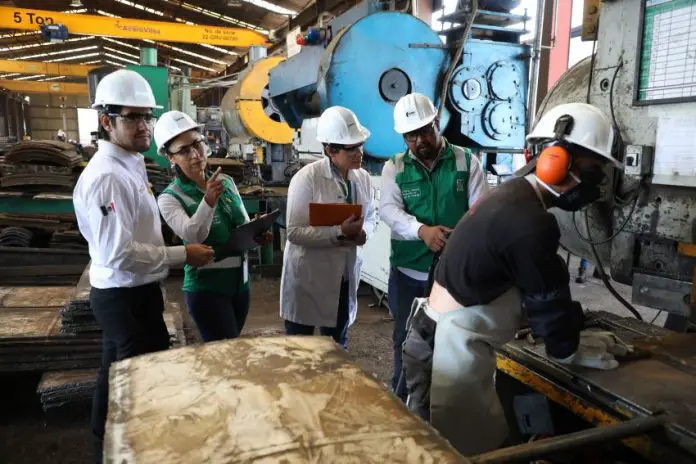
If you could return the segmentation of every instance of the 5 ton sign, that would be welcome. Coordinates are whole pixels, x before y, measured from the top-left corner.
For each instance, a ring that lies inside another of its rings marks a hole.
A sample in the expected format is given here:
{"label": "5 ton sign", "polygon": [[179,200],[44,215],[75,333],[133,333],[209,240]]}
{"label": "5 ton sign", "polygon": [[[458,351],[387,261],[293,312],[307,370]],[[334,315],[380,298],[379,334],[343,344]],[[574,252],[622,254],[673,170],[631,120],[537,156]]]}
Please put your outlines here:
{"label": "5 ton sign", "polygon": [[30,24],[34,25],[54,24],[54,19],[49,16],[42,16],[32,12],[28,11],[21,12],[16,10],[13,14],[13,21],[18,24]]}

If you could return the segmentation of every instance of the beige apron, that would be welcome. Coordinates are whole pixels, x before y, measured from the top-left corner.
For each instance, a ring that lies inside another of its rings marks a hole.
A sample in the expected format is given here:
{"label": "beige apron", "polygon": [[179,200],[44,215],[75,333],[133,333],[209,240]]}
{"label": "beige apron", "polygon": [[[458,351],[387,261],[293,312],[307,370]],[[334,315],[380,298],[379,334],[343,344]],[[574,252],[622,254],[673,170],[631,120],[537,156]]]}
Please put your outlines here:
{"label": "beige apron", "polygon": [[500,447],[508,435],[508,426],[495,387],[496,358],[495,350],[514,338],[515,333],[520,324],[521,302],[518,290],[513,288],[488,304],[466,307],[446,313],[439,314],[436,327],[433,360],[430,404],[431,424],[461,453],[469,456],[489,451]]}

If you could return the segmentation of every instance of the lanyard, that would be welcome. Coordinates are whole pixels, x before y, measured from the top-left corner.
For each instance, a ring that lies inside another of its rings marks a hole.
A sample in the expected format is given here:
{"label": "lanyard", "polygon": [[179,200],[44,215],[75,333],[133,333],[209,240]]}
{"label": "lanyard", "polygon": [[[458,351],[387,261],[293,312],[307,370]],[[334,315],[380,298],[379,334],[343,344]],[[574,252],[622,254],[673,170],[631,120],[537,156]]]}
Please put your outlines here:
{"label": "lanyard", "polygon": [[346,203],[353,204],[353,185],[352,181],[348,180],[343,180],[337,168],[332,164],[331,165],[333,175],[338,187],[337,190],[338,194],[343,196],[346,202]]}

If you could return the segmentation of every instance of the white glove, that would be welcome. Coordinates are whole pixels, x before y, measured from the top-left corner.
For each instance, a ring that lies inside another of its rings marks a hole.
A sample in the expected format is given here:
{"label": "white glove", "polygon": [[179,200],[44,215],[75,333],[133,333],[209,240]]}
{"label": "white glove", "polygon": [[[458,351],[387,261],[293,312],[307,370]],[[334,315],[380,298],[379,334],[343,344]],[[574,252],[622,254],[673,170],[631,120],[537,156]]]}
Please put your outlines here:
{"label": "white glove", "polygon": [[556,360],[562,364],[575,365],[591,368],[605,370],[615,369],[619,364],[613,355],[625,355],[633,350],[632,346],[627,344],[611,332],[591,330],[586,330],[580,333],[580,340],[578,348],[575,353],[567,358]]}

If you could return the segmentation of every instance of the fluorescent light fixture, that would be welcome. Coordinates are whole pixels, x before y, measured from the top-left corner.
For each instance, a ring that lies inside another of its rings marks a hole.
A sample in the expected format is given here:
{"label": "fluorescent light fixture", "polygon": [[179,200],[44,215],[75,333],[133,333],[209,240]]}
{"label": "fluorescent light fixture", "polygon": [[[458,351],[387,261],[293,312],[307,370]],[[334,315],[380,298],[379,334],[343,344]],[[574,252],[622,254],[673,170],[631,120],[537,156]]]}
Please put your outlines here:
{"label": "fluorescent light fixture", "polygon": [[57,58],[58,59],[45,60],[45,62],[59,62],[68,61],[76,59],[82,59],[86,58],[100,55],[99,51],[94,53],[80,54],[81,55],[72,56]]}
{"label": "fluorescent light fixture", "polygon": [[218,72],[214,69],[203,66],[177,58],[171,58],[172,61],[174,61],[182,63],[190,66],[193,67],[211,72]]}
{"label": "fluorescent light fixture", "polygon": [[139,51],[140,49],[139,47],[131,45],[131,44],[121,41],[107,37],[102,37],[102,40],[121,45],[121,46],[133,49]]}
{"label": "fluorescent light fixture", "polygon": [[104,53],[104,55],[109,57],[113,59],[116,59],[124,61],[129,63],[138,65],[139,63],[138,61],[134,61],[120,56],[109,53]]}
{"label": "fluorescent light fixture", "polygon": [[137,55],[135,55],[125,52],[109,47],[104,47],[104,49],[114,53],[117,53],[126,57],[133,59],[139,60],[141,58]]}
{"label": "fluorescent light fixture", "polygon": [[36,78],[43,77],[46,75],[44,74],[39,74],[35,75],[25,76],[13,79],[14,80],[18,81],[34,79]]}
{"label": "fluorescent light fixture", "polygon": [[52,81],[57,80],[64,79],[67,77],[65,76],[53,76],[55,77],[51,77],[39,79],[39,81]]}
{"label": "fluorescent light fixture", "polygon": [[109,60],[105,60],[106,63],[111,65],[114,66],[121,67],[125,67],[125,65],[121,63],[114,62]]}
{"label": "fluorescent light fixture", "polygon": [[0,34],[0,39],[5,38],[12,38],[21,36],[34,35],[41,34],[41,32],[39,31],[32,31],[28,32],[18,32],[12,33]]}
{"label": "fluorescent light fixture", "polygon": [[[26,59],[39,58],[49,56],[61,55],[83,51],[89,50],[93,50],[99,48],[95,45],[96,46],[92,46],[82,47],[78,48],[69,50],[61,50],[53,52],[49,52],[32,55],[25,56],[21,57],[22,59]],[[20,59],[18,58],[11,58],[8,60],[15,60]]]}
{"label": "fluorescent light fixture", "polygon": [[[0,53],[17,50],[32,48],[49,46],[54,45],[46,42],[42,42],[40,43],[35,43],[23,45],[12,46],[0,47]],[[60,43],[66,43],[77,42],[81,41],[90,40],[94,38],[94,36],[87,36],[81,37],[68,39]],[[28,57],[23,57],[20,59],[25,59]],[[19,59],[18,57],[13,59]]]}
{"label": "fluorescent light fixture", "polygon": [[230,55],[237,56],[239,55],[239,53],[234,51],[223,48],[208,44],[199,44],[203,47],[220,52],[221,53],[225,53]]}

